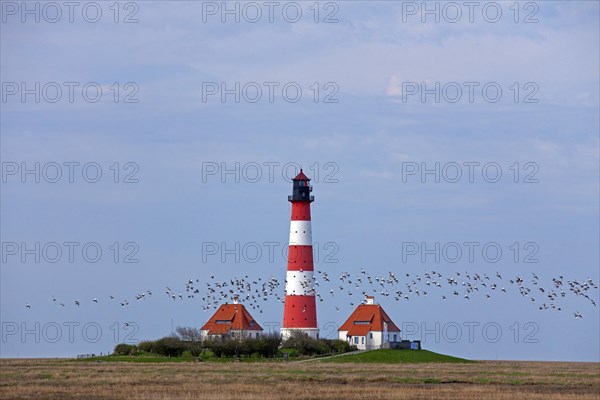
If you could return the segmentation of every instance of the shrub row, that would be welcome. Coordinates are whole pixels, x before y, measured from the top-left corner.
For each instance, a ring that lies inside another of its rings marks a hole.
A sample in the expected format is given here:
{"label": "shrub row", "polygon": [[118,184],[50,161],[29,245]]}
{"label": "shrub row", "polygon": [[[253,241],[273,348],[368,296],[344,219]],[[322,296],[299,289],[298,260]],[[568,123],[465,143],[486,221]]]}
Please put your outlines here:
{"label": "shrub row", "polygon": [[353,349],[345,340],[315,339],[300,331],[293,331],[288,339],[283,342],[278,335],[264,335],[258,338],[209,338],[202,341],[198,340],[183,340],[176,336],[169,336],[153,341],[142,341],[138,345],[118,344],[115,348],[114,353],[120,355],[135,355],[139,352],[151,353],[171,357],[178,357],[187,351],[193,356],[198,357],[205,348],[213,352],[216,357],[251,356],[265,357],[269,358],[276,355],[281,344],[287,353],[293,356],[302,355],[319,355],[346,352]]}
{"label": "shrub row", "polygon": [[203,341],[203,347],[209,349],[218,357],[228,357],[244,355],[249,356],[254,355],[262,357],[272,357],[276,354],[281,343],[280,337],[276,335],[264,335],[258,338],[248,338],[238,339],[234,338],[222,339],[217,338],[213,339],[207,339]]}
{"label": "shrub row", "polygon": [[297,353],[297,355],[320,355],[324,354],[346,352],[351,350],[353,348],[346,341],[334,339],[316,339],[309,336],[301,331],[292,331],[290,337],[282,343],[284,348],[294,349]]}

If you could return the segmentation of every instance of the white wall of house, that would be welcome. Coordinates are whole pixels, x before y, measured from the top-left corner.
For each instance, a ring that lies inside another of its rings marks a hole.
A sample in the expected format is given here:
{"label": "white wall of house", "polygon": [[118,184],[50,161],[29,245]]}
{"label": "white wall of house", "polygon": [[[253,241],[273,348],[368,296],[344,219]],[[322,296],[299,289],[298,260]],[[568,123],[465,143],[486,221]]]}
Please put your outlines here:
{"label": "white wall of house", "polygon": [[[396,340],[400,342],[400,337],[399,332],[388,332],[388,337],[384,338],[383,331],[373,331],[364,336],[358,336],[358,344],[354,337],[350,338],[349,344],[356,346],[360,350],[371,350],[380,349],[384,343],[387,343],[394,340],[394,335],[396,335]],[[338,338],[341,340],[348,341],[347,335],[348,331],[338,331]]]}
{"label": "white wall of house", "polygon": [[242,335],[246,338],[256,338],[262,336],[262,331],[258,330],[245,330],[243,331],[232,331],[233,334],[238,336],[238,337]]}
{"label": "white wall of house", "polygon": [[346,336],[348,331],[338,331],[338,339],[341,340],[347,341],[347,336]]}
{"label": "white wall of house", "polygon": [[[263,331],[259,330],[232,330],[228,333],[228,337],[234,337],[241,338],[242,336],[245,338],[256,338],[262,336]],[[208,335],[209,330],[202,330],[201,333],[203,339],[213,337],[221,337],[221,335]]]}
{"label": "white wall of house", "polygon": [[369,335],[365,336],[359,336],[348,338],[347,335],[348,331],[338,331],[338,336],[339,340],[347,341],[350,345],[355,346],[360,350],[365,350],[372,349],[369,346]]}
{"label": "white wall of house", "polygon": [[[384,335],[382,331],[373,331],[368,334],[369,344],[370,349],[377,349],[381,348],[383,344],[388,342],[388,339],[386,335],[384,338]],[[372,339],[371,337],[372,334]]]}
{"label": "white wall of house", "polygon": [[[385,336],[383,331],[374,331],[369,333],[368,340],[369,338],[369,344],[373,349],[377,349],[382,347],[383,345],[393,341],[399,341],[401,340],[400,336],[400,332],[393,332],[395,331],[387,332]],[[372,333],[372,339],[369,335]],[[388,346],[383,346],[386,347]]]}
{"label": "white wall of house", "polygon": [[350,345],[355,346],[360,350],[367,350],[367,337],[363,336],[353,336],[347,339],[349,341]]}

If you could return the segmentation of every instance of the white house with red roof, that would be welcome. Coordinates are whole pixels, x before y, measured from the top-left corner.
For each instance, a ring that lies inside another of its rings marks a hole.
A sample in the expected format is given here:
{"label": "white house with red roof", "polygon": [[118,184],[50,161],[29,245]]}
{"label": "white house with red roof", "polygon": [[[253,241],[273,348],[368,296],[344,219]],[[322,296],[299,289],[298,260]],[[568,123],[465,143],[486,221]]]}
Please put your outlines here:
{"label": "white house with red roof", "polygon": [[233,304],[225,304],[221,305],[207,323],[202,326],[201,331],[202,338],[257,338],[262,335],[263,329],[242,304],[238,303],[238,297],[234,295]]}
{"label": "white house with red roof", "polygon": [[371,350],[383,348],[388,348],[390,342],[400,342],[400,330],[379,304],[374,304],[374,296],[366,296],[366,301],[358,306],[342,326],[338,329],[339,339],[347,341],[351,345],[357,346],[359,350]]}

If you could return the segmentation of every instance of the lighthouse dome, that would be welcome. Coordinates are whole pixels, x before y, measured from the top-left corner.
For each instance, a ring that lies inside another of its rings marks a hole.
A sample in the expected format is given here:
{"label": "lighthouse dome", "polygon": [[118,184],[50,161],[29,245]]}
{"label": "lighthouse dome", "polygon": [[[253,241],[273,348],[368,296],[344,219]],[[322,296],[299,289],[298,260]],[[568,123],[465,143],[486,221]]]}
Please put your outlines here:
{"label": "lighthouse dome", "polygon": [[294,180],[292,181],[310,181],[310,179],[304,174],[302,169],[300,169],[300,171],[296,177],[292,179]]}

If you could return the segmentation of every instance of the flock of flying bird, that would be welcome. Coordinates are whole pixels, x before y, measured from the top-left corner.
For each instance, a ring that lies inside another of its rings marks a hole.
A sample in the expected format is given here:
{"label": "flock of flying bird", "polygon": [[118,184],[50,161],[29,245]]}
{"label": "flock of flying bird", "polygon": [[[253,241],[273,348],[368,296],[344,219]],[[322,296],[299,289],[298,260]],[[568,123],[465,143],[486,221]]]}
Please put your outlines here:
{"label": "flock of flying bird", "polygon": [[[596,295],[591,293],[598,290],[598,285],[589,278],[583,281],[565,280],[563,276],[554,277],[551,284],[543,286],[535,272],[528,277],[516,276],[505,280],[498,271],[490,276],[484,273],[455,272],[447,275],[434,271],[417,274],[405,273],[400,277],[389,271],[387,276],[373,276],[362,268],[360,273],[343,272],[337,277],[330,276],[328,272],[317,270],[313,279],[300,282],[304,290],[315,295],[320,302],[332,302],[334,298],[343,296],[345,303],[354,306],[362,302],[366,295],[376,295],[402,302],[417,298],[432,297],[444,301],[453,298],[461,298],[465,300],[480,298],[488,300],[495,296],[504,296],[511,292],[516,292],[540,310],[562,311],[561,300],[567,296],[579,297],[596,307]],[[243,277],[219,281],[213,275],[204,280],[189,278],[180,292],[165,286],[163,293],[172,301],[201,300],[203,311],[217,309],[221,303],[229,301],[235,294],[248,307],[262,313],[264,303],[270,300],[283,303],[285,299],[281,282],[272,276],[268,279]],[[135,294],[131,300],[137,302],[143,301],[153,296],[153,291],[148,290]],[[68,303],[80,308],[83,302],[77,299],[64,303],[53,296],[52,301],[60,307],[65,307]],[[129,300],[116,300],[114,295],[109,295],[105,300],[116,302],[124,309],[130,306]],[[572,313],[577,320],[583,316],[578,310]],[[87,302],[98,303],[99,299],[94,297]],[[25,307],[32,308],[28,302]],[[336,305],[336,312],[341,310]]]}

